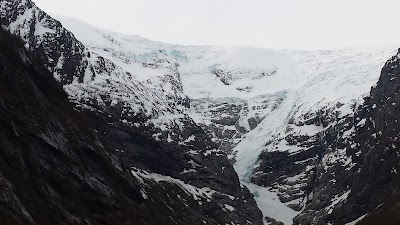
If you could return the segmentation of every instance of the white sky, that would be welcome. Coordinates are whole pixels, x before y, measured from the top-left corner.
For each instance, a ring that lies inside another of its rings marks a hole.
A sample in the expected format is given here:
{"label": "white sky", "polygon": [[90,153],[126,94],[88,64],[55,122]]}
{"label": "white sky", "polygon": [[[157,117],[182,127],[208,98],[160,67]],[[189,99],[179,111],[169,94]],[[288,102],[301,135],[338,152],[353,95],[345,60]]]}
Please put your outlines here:
{"label": "white sky", "polygon": [[371,46],[400,45],[400,35],[399,18],[400,0],[394,0],[34,0],[39,7],[50,13],[78,18],[98,27],[123,33],[140,35],[152,40],[180,44],[207,45],[230,45],[253,46],[272,48],[305,49]]}

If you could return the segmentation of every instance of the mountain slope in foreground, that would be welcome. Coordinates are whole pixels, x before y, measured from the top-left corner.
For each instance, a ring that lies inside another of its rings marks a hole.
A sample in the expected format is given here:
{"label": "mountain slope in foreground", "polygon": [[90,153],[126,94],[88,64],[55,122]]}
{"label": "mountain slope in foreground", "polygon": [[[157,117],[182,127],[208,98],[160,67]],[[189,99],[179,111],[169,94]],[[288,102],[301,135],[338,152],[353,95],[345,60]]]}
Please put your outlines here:
{"label": "mountain slope in foreground", "polygon": [[[58,81],[67,92],[69,100],[74,102],[74,109],[86,115],[82,120],[93,135],[90,140],[97,140],[100,152],[110,159],[75,157],[71,159],[57,155],[59,162],[48,165],[40,156],[31,159],[45,165],[48,170],[55,170],[51,180],[37,181],[43,185],[49,186],[48,198],[53,201],[64,197],[64,201],[49,209],[22,204],[26,208],[25,213],[34,218],[32,223],[43,224],[38,218],[55,217],[47,224],[228,224],[262,224],[262,216],[247,188],[240,185],[239,180],[226,156],[213,149],[214,144],[198,126],[187,116],[180,116],[178,105],[184,110],[186,103],[178,94],[171,96],[158,96],[156,91],[146,87],[137,82],[126,72],[112,62],[91,52],[57,21],[51,18],[29,1],[1,1],[1,25],[21,37],[30,53],[38,58],[51,75],[47,79]],[[85,182],[81,188],[69,188],[69,185],[74,185],[75,173],[59,174],[56,167],[66,167],[78,173],[80,167],[85,167],[89,165],[98,166],[89,170],[89,174],[84,176]],[[71,147],[69,142],[80,143],[84,141],[59,137],[52,131],[48,134],[55,138],[48,141],[68,154],[83,151],[87,148],[63,149]],[[88,210],[72,206],[85,205],[80,199],[81,195],[86,198],[96,198],[87,204]],[[138,204],[131,203],[135,198],[118,189],[119,185],[136,194]],[[103,166],[102,161],[109,161],[109,166],[113,166],[107,174],[99,174]],[[116,184],[108,184],[107,179],[117,179],[115,173],[119,174],[121,180]],[[21,183],[31,184],[25,179],[40,179],[28,174],[24,179],[20,178]],[[165,132],[157,136],[157,131],[163,132],[163,126],[171,126]],[[41,217],[35,208],[49,213]],[[64,181],[66,186],[60,190],[52,185],[62,186]],[[165,119],[169,115],[178,115],[169,120]],[[69,93],[83,94],[79,98]],[[171,73],[170,77],[172,81],[177,74]],[[83,131],[76,130],[73,134],[78,135]],[[19,94],[18,90],[11,90],[15,95]],[[182,102],[171,102],[175,98]],[[42,121],[49,115],[43,114]],[[69,196],[72,191],[77,197]],[[90,192],[100,192],[99,196]],[[113,195],[123,195],[119,199]],[[97,201],[105,201],[104,206]],[[113,100],[110,95],[118,96]],[[27,77],[32,71],[26,71]],[[69,164],[78,164],[77,168]],[[51,163],[55,160],[49,156]]]}
{"label": "mountain slope in foreground", "polygon": [[[166,224],[221,224],[224,219],[232,221],[236,217],[227,215],[224,210],[218,211],[218,201],[225,202],[224,207],[234,210],[229,204],[236,201],[234,196],[221,193],[209,188],[200,188],[171,177],[153,173],[134,168],[127,168],[125,164],[114,155],[113,147],[102,141],[103,137],[91,129],[94,125],[93,114],[75,111],[69,102],[66,94],[48,71],[24,49],[22,41],[1,30],[0,37],[0,69],[1,77],[0,100],[1,127],[0,136],[1,144],[0,161],[1,207],[0,220],[2,224]],[[135,134],[136,138],[130,141],[136,144],[131,150],[146,149],[163,151],[160,144]],[[218,196],[218,200],[213,199]]]}

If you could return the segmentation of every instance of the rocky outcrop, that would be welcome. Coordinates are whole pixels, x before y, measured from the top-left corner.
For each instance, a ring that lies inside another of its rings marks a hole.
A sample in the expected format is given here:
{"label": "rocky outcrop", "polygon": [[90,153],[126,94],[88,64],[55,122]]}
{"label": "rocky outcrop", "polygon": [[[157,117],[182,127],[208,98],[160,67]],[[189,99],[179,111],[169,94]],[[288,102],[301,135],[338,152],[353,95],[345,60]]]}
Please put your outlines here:
{"label": "rocky outcrop", "polygon": [[245,134],[254,129],[266,118],[271,111],[273,111],[282,103],[283,99],[282,95],[279,93],[275,95],[268,95],[257,97],[250,99],[231,98],[219,99],[197,99],[191,100],[191,115],[195,120],[195,121],[207,134],[211,139],[219,145],[218,149],[229,155],[231,155],[234,148],[241,140]]}
{"label": "rocky outcrop", "polygon": [[0,135],[0,176],[1,208],[0,217],[3,224],[116,224],[115,218],[118,214],[131,223],[137,223],[150,217],[143,206],[144,199],[141,194],[138,181],[126,175],[129,171],[123,170],[117,161],[101,143],[98,136],[89,129],[86,115],[76,112],[68,101],[67,96],[60,85],[52,79],[51,74],[24,50],[22,41],[1,30],[0,35],[0,103],[1,126]]}
{"label": "rocky outcrop", "polygon": [[[347,157],[347,161],[332,163],[329,169],[325,171],[321,170],[317,175],[319,184],[314,192],[318,191],[318,195],[314,195],[314,199],[299,218],[298,224],[307,224],[309,220],[303,220],[323,209],[322,199],[330,193],[334,193],[337,205],[330,209],[326,215],[320,217],[320,223],[340,224],[354,220],[368,213],[399,192],[399,177],[397,173],[399,162],[397,143],[398,134],[397,125],[398,116],[397,111],[397,93],[399,85],[395,78],[400,74],[398,68],[398,54],[388,61],[382,69],[381,76],[376,86],[372,88],[370,96],[366,98],[364,104],[356,108],[356,112],[353,118],[348,119],[350,126],[347,131],[352,134],[347,138],[341,138],[333,142],[335,148],[327,149],[338,154],[342,151]],[[330,175],[336,182],[331,185],[326,185],[333,179],[327,179]],[[346,137],[342,135],[338,137]]]}

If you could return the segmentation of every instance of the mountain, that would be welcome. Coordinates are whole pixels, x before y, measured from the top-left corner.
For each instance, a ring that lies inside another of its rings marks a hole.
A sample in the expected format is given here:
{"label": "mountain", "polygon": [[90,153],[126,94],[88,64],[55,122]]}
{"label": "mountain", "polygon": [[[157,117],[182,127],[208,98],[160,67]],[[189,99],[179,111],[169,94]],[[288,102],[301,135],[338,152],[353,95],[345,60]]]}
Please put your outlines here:
{"label": "mountain", "polygon": [[1,29],[0,34],[0,70],[1,78],[0,99],[1,103],[0,110],[1,117],[0,146],[0,182],[2,197],[0,198],[1,206],[0,220],[2,224],[98,224],[91,221],[97,220],[113,224],[116,215],[124,217],[128,220],[139,221],[149,216],[142,205],[144,201],[138,182],[125,176],[120,164],[116,160],[101,143],[98,136],[88,128],[87,117],[84,113],[79,113],[74,110],[61,86],[53,79],[51,74],[33,57],[25,50],[23,41]]}
{"label": "mountain", "polygon": [[[2,224],[177,224],[221,224],[222,217],[234,221],[234,215],[228,216],[223,210],[219,211],[217,201],[225,202],[223,206],[232,211],[236,210],[228,204],[236,203],[235,197],[206,187],[200,188],[171,177],[127,167],[115,154],[113,148],[102,141],[103,137],[93,127],[92,114],[84,112],[76,112],[68,100],[67,95],[39,60],[31,56],[24,48],[23,41],[1,30],[0,36],[1,110],[0,181],[2,194],[0,220]],[[153,151],[166,151],[159,144],[136,134],[131,142],[136,144],[130,149],[138,151],[149,149]],[[251,213],[247,212],[249,216],[244,217],[250,219]]]}
{"label": "mountain", "polygon": [[398,94],[399,90],[399,83],[398,79],[400,74],[399,63],[400,51],[387,61],[383,68],[377,85],[371,90],[371,94],[366,99],[365,103],[358,114],[357,120],[359,125],[354,139],[357,144],[353,152],[361,152],[358,159],[360,165],[358,170],[358,174],[352,176],[353,180],[354,194],[349,196],[355,198],[357,202],[362,202],[364,207],[369,210],[371,204],[374,207],[372,212],[368,213],[365,217],[359,224],[399,224],[399,213],[398,215],[400,202],[399,196],[400,190],[400,177],[398,173],[400,162],[400,153],[398,148],[399,142],[399,133],[397,124],[400,119],[398,113],[399,109],[397,104],[399,100]]}
{"label": "mountain", "polygon": [[[138,209],[113,203],[108,207],[100,208],[102,215],[85,218],[80,209],[61,211],[73,219],[63,220],[70,224],[82,224],[86,223],[97,224],[224,224],[228,223],[243,224],[261,224],[262,215],[247,188],[241,186],[238,178],[225,154],[215,150],[214,144],[198,126],[186,115],[182,112],[186,110],[187,100],[179,92],[179,88],[171,95],[161,95],[156,88],[152,89],[133,79],[131,74],[111,61],[89,50],[58,22],[39,9],[30,1],[1,1],[1,25],[24,40],[24,45],[32,55],[41,61],[44,66],[63,87],[70,101],[74,103],[74,109],[88,115],[84,120],[97,136],[101,146],[108,149],[107,153],[112,160],[116,172],[124,174],[124,179],[136,181],[136,187],[140,192]],[[112,196],[119,191],[108,190],[102,178],[95,175],[87,177],[89,185],[103,194],[105,199],[110,201],[125,202]],[[159,62],[168,73],[161,82],[167,86],[180,76],[174,68],[177,65]],[[86,160],[75,157],[73,163],[102,165],[95,160]],[[55,173],[57,183],[73,181],[74,177],[62,176]],[[143,214],[148,216],[142,223],[134,220],[136,214]],[[61,162],[50,167],[65,166],[70,165],[68,160],[60,159]],[[62,217],[55,216],[59,220],[48,222],[52,224],[63,224]],[[35,214],[35,207],[26,206],[29,213]],[[68,200],[68,193],[63,192],[59,194]],[[71,201],[70,205],[80,205],[80,201]],[[98,207],[95,201],[90,207]],[[41,224],[43,222],[33,220],[33,222]],[[111,206],[120,209],[115,211]],[[94,211],[89,215],[97,215]]]}
{"label": "mountain", "polygon": [[[25,47],[62,86],[75,111],[85,115],[85,122],[104,150],[122,172],[122,178],[130,181],[140,192],[140,207],[163,220],[144,216],[143,223],[156,224],[288,224],[317,225],[366,223],[388,216],[396,225],[396,208],[398,191],[397,130],[396,126],[397,52],[391,48],[376,48],[300,51],[214,46],[182,46],[151,41],[137,36],[125,35],[100,29],[74,19],[48,15],[28,0],[2,0],[0,7],[0,22],[5,29],[22,38]],[[87,159],[96,166],[98,159]],[[79,218],[83,218],[81,214],[68,212]],[[90,217],[94,223],[104,223]]]}

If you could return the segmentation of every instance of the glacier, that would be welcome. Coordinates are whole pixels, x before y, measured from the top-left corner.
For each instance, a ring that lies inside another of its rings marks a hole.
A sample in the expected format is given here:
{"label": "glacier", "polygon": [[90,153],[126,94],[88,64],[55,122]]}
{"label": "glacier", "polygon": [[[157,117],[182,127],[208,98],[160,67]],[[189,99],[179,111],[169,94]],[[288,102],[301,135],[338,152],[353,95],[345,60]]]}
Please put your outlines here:
{"label": "glacier", "polygon": [[[284,222],[285,225],[292,224],[292,219],[299,213],[280,201],[274,189],[258,186],[250,181],[253,171],[258,166],[259,156],[263,151],[288,151],[295,154],[303,148],[289,144],[283,139],[289,129],[295,134],[312,136],[326,129],[322,126],[304,124],[304,115],[317,112],[328,105],[343,104],[335,111],[343,117],[354,113],[355,105],[360,105],[378,79],[381,69],[387,58],[395,54],[394,47],[321,50],[308,51],[296,50],[262,49],[245,47],[207,46],[182,46],[151,41],[139,36],[125,35],[100,29],[74,19],[53,15],[92,51],[113,62],[132,75],[137,82],[152,89],[160,89],[166,95],[174,92],[173,84],[160,82],[170,71],[165,69],[171,64],[175,65],[180,76],[177,80],[182,87],[182,94],[188,96],[191,102],[191,109],[185,112],[198,124],[204,127],[216,126],[214,120],[234,117],[235,123],[216,127],[219,132],[228,132],[229,136],[222,137],[214,132],[209,133],[217,143],[229,142],[228,147],[224,150],[234,163],[234,167],[241,181],[245,185],[255,194],[255,198],[264,215]],[[230,103],[238,104],[241,109],[233,116],[218,110]],[[161,62],[165,67],[155,65],[151,67],[152,61]],[[248,121],[253,118],[257,118],[256,124],[250,125]]]}

